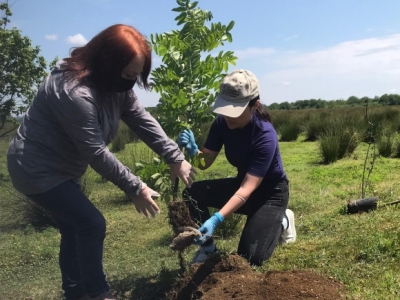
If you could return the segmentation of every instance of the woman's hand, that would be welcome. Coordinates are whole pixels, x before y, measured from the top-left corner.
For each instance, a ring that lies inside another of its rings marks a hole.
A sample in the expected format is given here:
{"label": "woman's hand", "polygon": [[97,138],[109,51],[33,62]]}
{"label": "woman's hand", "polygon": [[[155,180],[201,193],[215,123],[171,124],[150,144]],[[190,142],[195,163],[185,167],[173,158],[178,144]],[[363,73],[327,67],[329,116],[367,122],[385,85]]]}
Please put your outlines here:
{"label": "woman's hand", "polygon": [[187,188],[190,188],[192,184],[195,179],[196,170],[190,163],[185,160],[183,161],[178,163],[172,164],[170,164],[171,178],[172,184],[174,184],[177,177],[178,177],[183,181]]}
{"label": "woman's hand", "polygon": [[194,135],[192,131],[187,129],[185,129],[179,135],[177,139],[177,143],[180,148],[185,147],[185,149],[189,155],[191,157],[192,157],[197,154],[197,153],[199,149],[195,141]]}
{"label": "woman's hand", "polygon": [[224,221],[224,217],[218,212],[215,212],[213,216],[206,221],[199,229],[199,230],[202,234],[202,236],[200,237],[196,237],[194,241],[193,240],[193,244],[200,245],[204,244],[205,242],[211,238],[213,234],[215,229]]}
{"label": "woman's hand", "polygon": [[142,183],[142,188],[138,196],[132,196],[132,200],[135,206],[135,207],[139,214],[142,213],[147,217],[149,217],[149,214],[153,217],[160,213],[160,209],[152,198],[152,197],[157,198],[161,195],[157,192],[148,187],[145,183]]}

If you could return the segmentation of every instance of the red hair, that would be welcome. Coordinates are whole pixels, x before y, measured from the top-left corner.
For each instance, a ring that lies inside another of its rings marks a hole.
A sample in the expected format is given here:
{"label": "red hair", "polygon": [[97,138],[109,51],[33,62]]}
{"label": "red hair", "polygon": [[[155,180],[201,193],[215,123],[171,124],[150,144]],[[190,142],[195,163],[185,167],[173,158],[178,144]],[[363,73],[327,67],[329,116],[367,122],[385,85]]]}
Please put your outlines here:
{"label": "red hair", "polygon": [[117,24],[109,27],[99,33],[88,42],[85,46],[74,48],[71,53],[70,57],[65,59],[66,74],[67,80],[76,79],[80,81],[87,78],[91,78],[96,88],[102,89],[104,81],[113,76],[121,76],[122,70],[135,58],[139,56],[144,57],[144,67],[138,79],[138,84],[147,90],[151,89],[147,80],[151,70],[151,45],[143,35],[131,26],[121,24]]}

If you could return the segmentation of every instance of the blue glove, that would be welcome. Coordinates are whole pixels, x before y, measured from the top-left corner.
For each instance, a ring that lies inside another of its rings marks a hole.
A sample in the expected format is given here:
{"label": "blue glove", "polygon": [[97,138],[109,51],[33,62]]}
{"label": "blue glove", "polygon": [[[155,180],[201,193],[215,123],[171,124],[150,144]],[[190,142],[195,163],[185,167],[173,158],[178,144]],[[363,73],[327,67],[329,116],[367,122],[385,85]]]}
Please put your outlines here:
{"label": "blue glove", "polygon": [[195,144],[195,139],[193,133],[190,129],[188,130],[184,129],[179,135],[177,141],[179,147],[185,147],[186,150],[190,157],[193,157],[198,151],[198,147],[196,143]]}
{"label": "blue glove", "polygon": [[215,212],[213,216],[206,221],[199,229],[199,230],[203,235],[200,237],[196,237],[193,242],[193,244],[198,245],[204,244],[205,242],[211,238],[213,233],[217,226],[218,226],[224,221],[224,217],[218,212]]}

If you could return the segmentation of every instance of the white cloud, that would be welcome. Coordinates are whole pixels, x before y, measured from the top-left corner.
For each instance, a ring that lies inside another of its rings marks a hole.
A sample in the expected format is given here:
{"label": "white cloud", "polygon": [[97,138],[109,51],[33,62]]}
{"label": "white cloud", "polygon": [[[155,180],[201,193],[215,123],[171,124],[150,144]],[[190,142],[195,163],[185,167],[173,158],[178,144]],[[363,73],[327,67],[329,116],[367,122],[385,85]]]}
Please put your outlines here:
{"label": "white cloud", "polygon": [[66,40],[67,43],[77,46],[81,46],[85,45],[88,41],[86,39],[82,34],[79,33],[72,36],[68,36]]}
{"label": "white cloud", "polygon": [[251,65],[251,70],[258,75],[261,85],[261,91],[263,102],[267,103],[288,101],[290,102],[303,99],[318,98],[329,100],[342,98],[347,99],[350,95],[371,97],[384,94],[391,90],[400,90],[400,34],[360,40],[347,41],[325,49],[306,52],[292,51],[276,51],[271,53],[268,48],[264,49],[256,48],[259,55],[255,60],[259,63],[255,64],[252,56],[246,54],[246,49],[241,54],[242,61],[238,61],[243,69]]}
{"label": "white cloud", "polygon": [[242,50],[238,50],[234,51],[234,55],[238,57],[238,59],[258,58],[270,55],[276,52],[277,51],[273,48],[258,48],[252,47],[254,48],[249,48]]}
{"label": "white cloud", "polygon": [[[238,57],[237,65],[230,67],[248,69],[254,72],[260,81],[261,97],[263,103],[268,104],[287,101],[291,102],[304,99],[319,98],[327,100],[340,99],[346,99],[352,95],[360,97],[365,96],[373,97],[400,91],[400,34],[381,37],[343,42],[328,48],[304,52],[294,49],[289,51],[286,49],[279,51],[274,48],[249,48],[241,50],[234,50],[234,54]],[[141,103],[145,106],[155,106],[160,96],[154,92],[147,92],[134,87]],[[154,54],[153,69],[160,63],[160,59]]]}
{"label": "white cloud", "polygon": [[47,40],[53,41],[58,39],[58,36],[55,34],[46,34],[45,37],[46,41]]}

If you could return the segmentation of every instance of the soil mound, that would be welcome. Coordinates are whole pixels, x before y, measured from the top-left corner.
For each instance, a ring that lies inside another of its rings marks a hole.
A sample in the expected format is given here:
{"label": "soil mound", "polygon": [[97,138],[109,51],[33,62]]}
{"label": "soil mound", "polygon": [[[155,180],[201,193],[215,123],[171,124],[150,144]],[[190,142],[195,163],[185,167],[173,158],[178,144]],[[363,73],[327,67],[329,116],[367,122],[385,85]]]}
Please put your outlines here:
{"label": "soil mound", "polygon": [[190,270],[186,272],[174,287],[167,295],[166,300],[187,300],[192,299],[213,300],[244,299],[248,300],[307,299],[332,300],[344,299],[345,291],[343,284],[309,271],[289,271],[285,272],[277,271],[272,271],[265,274],[254,272],[249,265],[246,260],[237,255],[222,256],[215,255],[202,264],[192,266]]}

